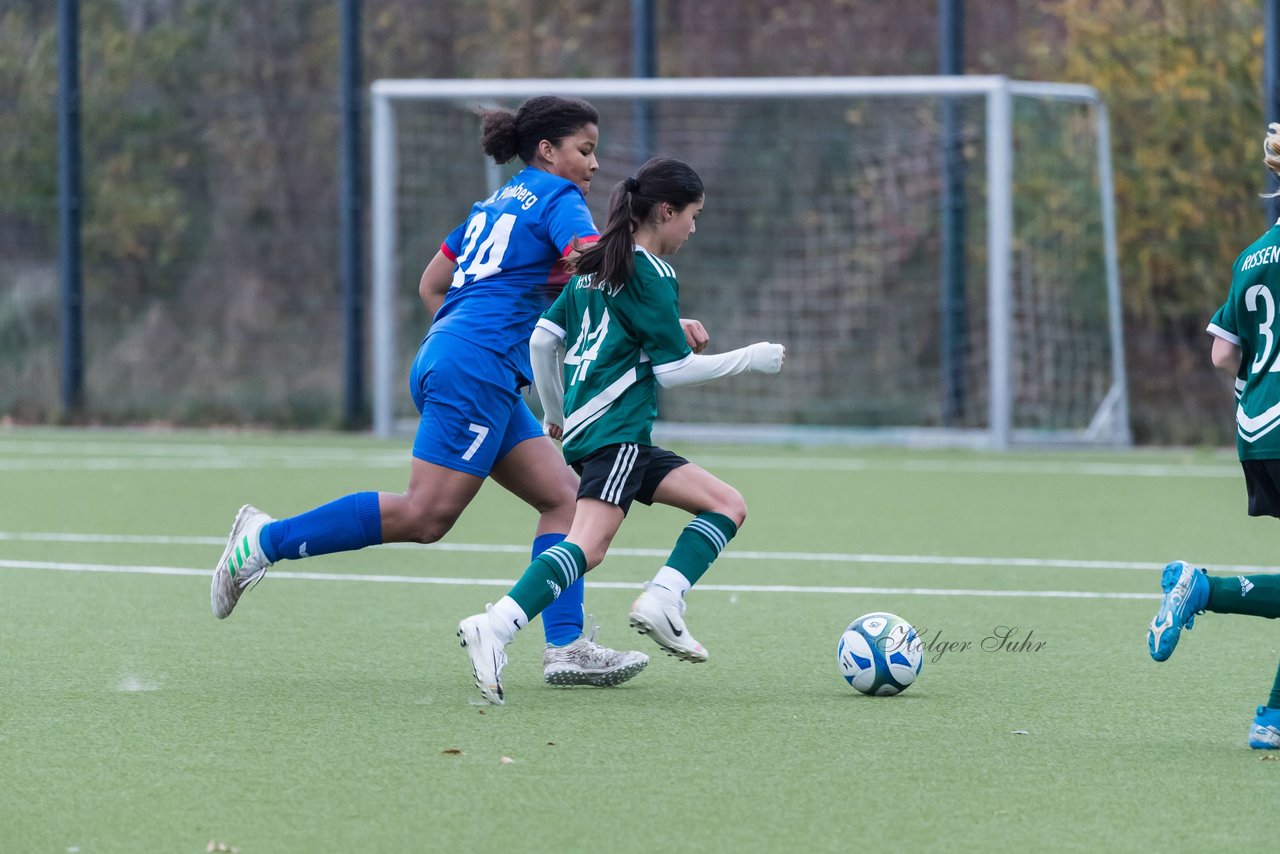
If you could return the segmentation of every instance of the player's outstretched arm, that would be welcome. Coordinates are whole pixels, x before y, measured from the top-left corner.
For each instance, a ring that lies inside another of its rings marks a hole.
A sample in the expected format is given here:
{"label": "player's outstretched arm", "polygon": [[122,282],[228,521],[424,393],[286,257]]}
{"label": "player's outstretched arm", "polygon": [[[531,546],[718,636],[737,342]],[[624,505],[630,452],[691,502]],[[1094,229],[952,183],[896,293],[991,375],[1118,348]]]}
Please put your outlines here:
{"label": "player's outstretched arm", "polygon": [[655,378],[662,387],[671,388],[702,383],[715,379],[747,372],[778,373],[781,369],[785,356],[785,346],[770,342],[759,342],[740,349],[721,354],[709,355],[691,355],[675,365],[660,365],[654,367]]}

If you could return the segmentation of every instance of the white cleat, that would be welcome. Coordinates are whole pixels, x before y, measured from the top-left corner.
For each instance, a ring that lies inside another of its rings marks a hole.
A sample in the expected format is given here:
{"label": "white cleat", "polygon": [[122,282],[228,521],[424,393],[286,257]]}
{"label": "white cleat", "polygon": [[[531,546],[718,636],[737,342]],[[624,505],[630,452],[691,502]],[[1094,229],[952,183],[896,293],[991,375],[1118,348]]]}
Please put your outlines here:
{"label": "white cleat", "polygon": [[461,621],[457,631],[461,646],[466,650],[470,658],[476,686],[485,700],[494,705],[504,705],[504,694],[501,682],[501,672],[508,662],[504,644],[493,630],[490,615],[491,605],[486,605],[485,613],[474,615]]}
{"label": "white cleat", "polygon": [[630,625],[640,633],[648,635],[672,656],[694,663],[703,662],[708,659],[708,652],[689,632],[684,622],[685,600],[677,594],[650,582],[645,584],[645,590],[633,603],[630,613]]}
{"label": "white cleat", "polygon": [[598,687],[612,687],[622,684],[640,673],[649,664],[649,656],[637,651],[618,651],[596,644],[598,629],[593,618],[588,616],[589,630],[573,642],[562,647],[547,646],[544,651],[544,682],[559,686],[587,685]]}
{"label": "white cleat", "polygon": [[231,614],[244,591],[263,576],[270,565],[259,546],[259,535],[263,526],[273,520],[270,516],[247,504],[240,508],[232,527],[226,547],[213,573],[211,585],[211,605],[214,615],[220,619],[224,619]]}

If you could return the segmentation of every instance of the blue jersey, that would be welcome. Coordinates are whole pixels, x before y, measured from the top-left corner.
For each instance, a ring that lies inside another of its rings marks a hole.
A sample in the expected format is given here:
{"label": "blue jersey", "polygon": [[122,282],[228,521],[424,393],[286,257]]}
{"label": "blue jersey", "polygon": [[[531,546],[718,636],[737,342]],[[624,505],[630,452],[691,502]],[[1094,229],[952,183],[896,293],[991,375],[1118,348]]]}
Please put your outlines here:
{"label": "blue jersey", "polygon": [[440,251],[456,262],[453,281],[427,335],[451,333],[507,357],[524,385],[531,381],[528,341],[539,316],[550,306],[568,278],[561,259],[580,241],[586,242],[599,238],[581,189],[571,181],[528,166],[490,197],[475,204],[468,218],[447,237]]}

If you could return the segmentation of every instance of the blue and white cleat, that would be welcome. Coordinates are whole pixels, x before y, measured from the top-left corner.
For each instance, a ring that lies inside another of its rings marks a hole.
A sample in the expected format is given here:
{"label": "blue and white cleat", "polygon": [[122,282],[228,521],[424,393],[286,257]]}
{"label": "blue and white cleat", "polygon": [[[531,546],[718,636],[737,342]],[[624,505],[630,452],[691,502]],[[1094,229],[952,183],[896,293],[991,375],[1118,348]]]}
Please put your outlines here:
{"label": "blue and white cleat", "polygon": [[1204,570],[1192,566],[1184,561],[1175,561],[1166,565],[1163,571],[1161,585],[1165,595],[1149,629],[1148,640],[1150,655],[1155,661],[1165,661],[1171,656],[1178,642],[1182,629],[1191,629],[1196,615],[1203,612],[1208,599],[1209,587],[1208,577]]}
{"label": "blue and white cleat", "polygon": [[1280,709],[1258,706],[1255,718],[1251,726],[1249,734],[1249,747],[1253,749],[1271,750],[1280,749]]}

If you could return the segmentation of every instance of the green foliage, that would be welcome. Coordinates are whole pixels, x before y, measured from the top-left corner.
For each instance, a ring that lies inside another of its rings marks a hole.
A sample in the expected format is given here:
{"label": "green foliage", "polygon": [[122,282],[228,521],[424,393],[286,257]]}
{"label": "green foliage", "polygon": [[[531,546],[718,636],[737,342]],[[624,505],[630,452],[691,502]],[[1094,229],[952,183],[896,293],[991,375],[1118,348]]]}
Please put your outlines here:
{"label": "green foliage", "polygon": [[[198,137],[189,133],[184,106],[199,31],[188,27],[181,15],[144,27],[129,24],[119,3],[89,0],[81,4],[81,151],[83,162],[83,254],[88,291],[118,296],[172,291],[184,265],[200,248],[191,231],[196,204],[183,180],[199,163]],[[17,136],[21,127],[24,143],[0,149],[0,166],[7,179],[7,191],[0,199],[0,210],[46,230],[54,243],[57,206],[33,204],[33,200],[47,200],[56,195],[57,163],[55,100],[57,89],[56,25],[51,7],[41,13],[18,6],[5,14],[0,31],[0,88],[17,93],[15,108],[0,113],[0,135]]]}
{"label": "green foliage", "polygon": [[0,90],[4,99],[0,104],[0,174],[3,178],[4,192],[0,194],[0,215],[16,218],[52,233],[57,221],[57,206],[51,203],[57,196],[57,131],[54,112],[56,91],[56,30],[27,6],[13,5],[0,11]]}
{"label": "green foliage", "polygon": [[1261,190],[1261,143],[1265,133],[1258,82],[1261,76],[1261,23],[1258,3],[1239,0],[1205,3],[1146,0],[1058,0],[1047,7],[1060,26],[1033,34],[1032,68],[1055,78],[1097,86],[1110,105],[1119,230],[1127,310],[1134,323],[1164,325],[1194,314],[1208,318],[1226,293],[1230,266],[1237,253],[1265,228],[1256,194]]}
{"label": "green foliage", "polygon": [[82,58],[85,215],[86,283],[115,296],[172,292],[181,278],[183,268],[200,249],[192,230],[196,205],[186,178],[201,159],[198,136],[191,134],[184,115],[185,81],[195,69],[189,62],[198,49],[199,33],[177,20],[161,22],[144,30],[129,26],[118,3],[85,3],[81,28],[98,37],[87,40]]}

